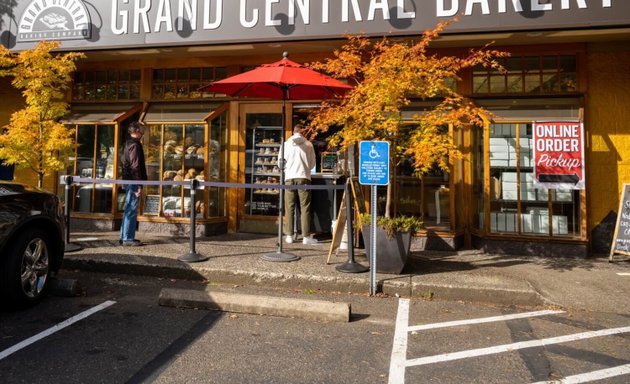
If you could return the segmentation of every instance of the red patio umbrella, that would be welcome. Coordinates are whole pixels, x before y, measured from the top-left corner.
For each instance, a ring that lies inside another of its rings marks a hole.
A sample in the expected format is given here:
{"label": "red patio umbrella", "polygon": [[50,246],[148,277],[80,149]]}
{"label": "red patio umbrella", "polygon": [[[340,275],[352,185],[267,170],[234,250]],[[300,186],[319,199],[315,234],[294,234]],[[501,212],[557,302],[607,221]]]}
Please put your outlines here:
{"label": "red patio umbrella", "polygon": [[[269,64],[264,64],[252,70],[221,80],[213,82],[201,88],[199,90],[226,94],[235,97],[255,97],[282,100],[282,115],[283,135],[281,136],[280,159],[284,163],[284,154],[283,150],[286,113],[286,100],[312,100],[327,99],[342,96],[353,87],[288,59],[288,53],[284,51],[282,60]],[[279,210],[278,249],[276,254],[262,256],[267,261],[297,261],[298,257],[282,252],[282,222],[284,207],[283,193],[280,193]],[[280,184],[284,186],[284,170],[282,166],[280,177]]]}
{"label": "red patio umbrella", "polygon": [[201,88],[201,90],[227,94],[234,97],[256,97],[280,100],[299,100],[326,99],[344,95],[352,86],[308,68],[287,58],[288,54],[284,52],[282,60],[269,64],[264,64],[254,69],[210,84]]}

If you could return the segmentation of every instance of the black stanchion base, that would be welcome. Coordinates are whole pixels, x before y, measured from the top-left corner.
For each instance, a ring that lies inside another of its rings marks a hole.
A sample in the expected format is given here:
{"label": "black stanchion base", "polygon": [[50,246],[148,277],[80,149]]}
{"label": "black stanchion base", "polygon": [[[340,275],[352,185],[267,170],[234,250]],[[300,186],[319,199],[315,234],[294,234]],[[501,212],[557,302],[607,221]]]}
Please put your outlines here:
{"label": "black stanchion base", "polygon": [[186,254],[178,257],[178,260],[186,262],[194,263],[195,262],[200,262],[205,261],[209,259],[209,257],[201,255],[195,252],[190,252]]}
{"label": "black stanchion base", "polygon": [[362,273],[370,271],[369,267],[366,267],[358,263],[349,261],[345,263],[334,268],[338,271],[345,273]]}
{"label": "black stanchion base", "polygon": [[261,259],[266,261],[275,262],[289,262],[296,261],[300,259],[301,258],[297,256],[292,254],[280,252],[276,252],[276,253],[265,254],[261,256]]}
{"label": "black stanchion base", "polygon": [[83,249],[83,247],[77,244],[71,243],[66,243],[64,247],[64,252],[67,253],[79,251]]}

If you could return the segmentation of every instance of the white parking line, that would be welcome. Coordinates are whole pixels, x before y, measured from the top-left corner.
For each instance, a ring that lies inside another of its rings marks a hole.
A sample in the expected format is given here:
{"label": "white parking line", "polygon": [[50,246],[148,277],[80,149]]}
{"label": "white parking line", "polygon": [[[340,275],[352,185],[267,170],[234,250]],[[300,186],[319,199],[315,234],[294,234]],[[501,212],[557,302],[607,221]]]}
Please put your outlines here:
{"label": "white parking line", "polygon": [[521,313],[508,315],[489,317],[485,318],[471,319],[456,321],[429,324],[417,326],[411,326],[407,329],[410,331],[417,331],[441,328],[465,325],[486,323],[491,322],[504,321],[532,317],[543,316],[564,313],[564,311],[545,310],[533,312]]}
{"label": "white parking line", "polygon": [[630,364],[626,364],[621,366],[610,368],[594,371],[588,373],[571,376],[558,380],[539,382],[532,384],[574,384],[583,383],[600,380],[607,378],[630,374]]}
{"label": "white parking line", "polygon": [[616,273],[620,276],[630,276],[630,273]]}
{"label": "white parking line", "polygon": [[444,354],[408,360],[406,362],[407,367],[450,361],[467,358],[482,356],[504,352],[509,352],[521,349],[536,347],[540,347],[553,344],[575,341],[591,338],[630,332],[630,327],[622,327],[620,328],[605,329],[597,331],[586,332],[544,339],[513,343],[486,348],[475,349],[452,353],[448,353]]}
{"label": "white parking line", "polygon": [[76,315],[56,325],[9,348],[1,352],[0,353],[0,360],[40,340],[65,328],[79,321],[88,317],[97,312],[107,308],[115,304],[115,301],[107,301],[99,305]]}
{"label": "white parking line", "polygon": [[392,352],[390,363],[390,367],[388,383],[391,384],[403,384],[405,375],[406,354],[407,350],[408,330],[409,307],[410,301],[407,299],[400,299],[399,303],[394,336]]}

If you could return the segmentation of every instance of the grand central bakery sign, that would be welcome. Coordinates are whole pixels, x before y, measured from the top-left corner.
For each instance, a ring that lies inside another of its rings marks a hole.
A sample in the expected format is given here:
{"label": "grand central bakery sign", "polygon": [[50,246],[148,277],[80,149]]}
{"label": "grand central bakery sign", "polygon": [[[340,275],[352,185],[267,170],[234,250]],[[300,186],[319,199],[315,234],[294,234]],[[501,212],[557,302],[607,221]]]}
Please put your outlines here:
{"label": "grand central bakery sign", "polygon": [[63,49],[97,49],[179,45],[189,45],[340,38],[346,34],[389,35],[416,35],[442,21],[458,17],[459,21],[451,25],[445,33],[463,33],[525,31],[566,28],[618,27],[630,25],[630,1],[624,0],[121,0],[99,1],[63,0],[10,0],[0,5],[0,42],[9,48],[18,50],[30,48],[39,40],[63,40]]}

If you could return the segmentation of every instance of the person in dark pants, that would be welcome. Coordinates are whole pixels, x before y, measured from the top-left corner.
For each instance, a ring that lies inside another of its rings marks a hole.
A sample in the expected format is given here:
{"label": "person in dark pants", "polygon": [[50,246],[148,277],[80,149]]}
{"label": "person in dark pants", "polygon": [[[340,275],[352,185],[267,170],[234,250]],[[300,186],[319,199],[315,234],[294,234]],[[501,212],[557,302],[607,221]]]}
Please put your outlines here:
{"label": "person in dark pants", "polygon": [[[123,180],[148,180],[147,175],[143,147],[140,141],[144,134],[145,125],[139,122],[134,122],[129,125],[128,130],[130,137],[123,146],[122,175]],[[124,246],[139,246],[143,243],[135,238],[137,223],[138,208],[142,189],[142,185],[125,184],[124,188],[126,192],[125,201],[125,205],[121,227],[121,244]]]}
{"label": "person in dark pants", "polygon": [[[284,143],[285,177],[286,185],[311,185],[311,170],[315,165],[316,158],[313,146],[303,135],[304,130],[304,126],[299,124],[294,126],[293,131],[293,135]],[[311,205],[311,191],[302,189],[298,190],[291,190],[287,189],[285,192],[285,207],[286,211],[285,230],[285,241],[288,243],[293,243],[294,220],[296,200],[299,200],[301,216],[301,227],[303,240],[303,244],[317,244],[317,240],[310,237]],[[282,159],[279,159],[279,166],[282,166]]]}

